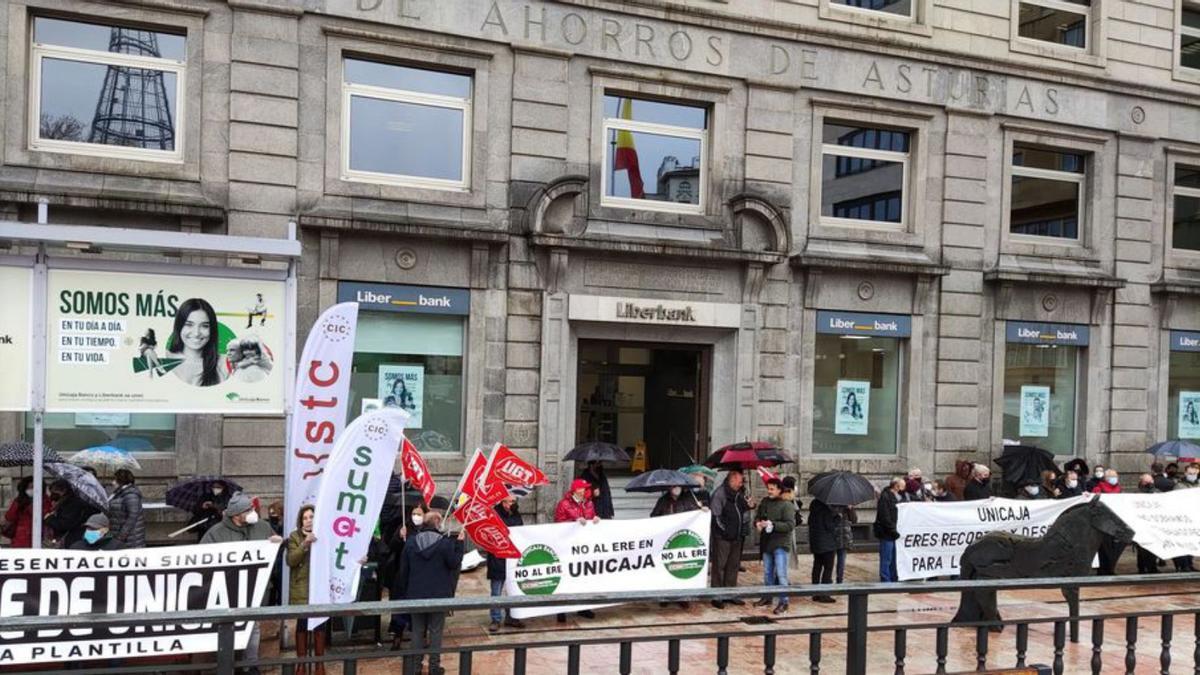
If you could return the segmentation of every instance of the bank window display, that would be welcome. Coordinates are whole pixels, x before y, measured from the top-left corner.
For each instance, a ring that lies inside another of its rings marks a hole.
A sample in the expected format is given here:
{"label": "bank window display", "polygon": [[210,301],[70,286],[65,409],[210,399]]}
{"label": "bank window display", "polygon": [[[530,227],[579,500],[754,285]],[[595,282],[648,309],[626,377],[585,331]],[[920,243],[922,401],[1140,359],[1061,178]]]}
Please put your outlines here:
{"label": "bank window display", "polygon": [[1010,230],[1011,234],[1071,240],[1079,240],[1082,226],[1086,176],[1086,154],[1017,143],[1013,147],[1011,171],[1010,212]]}
{"label": "bank window display", "polygon": [[1050,43],[1083,50],[1087,48],[1089,38],[1088,34],[1092,0],[1022,0],[1019,5],[1017,33],[1020,38]]}
{"label": "bank window display", "polygon": [[1200,70],[1200,3],[1184,2],[1181,11],[1179,65],[1185,68]]}
{"label": "bank window display", "polygon": [[[169,413],[122,413],[80,412],[76,413],[46,413],[44,417],[44,441],[46,446],[64,454],[99,446],[112,446],[131,453],[144,452],[171,452],[175,450],[176,415]],[[34,435],[32,414],[25,414],[25,440],[32,442]]]}
{"label": "bank window display", "polygon": [[1177,164],[1175,168],[1173,195],[1172,224],[1171,239],[1173,248],[1200,252],[1200,167]]}
{"label": "bank window display", "polygon": [[823,125],[821,192],[821,217],[824,224],[850,226],[873,226],[904,227],[906,218],[908,174],[913,131],[851,124],[826,120]]}
{"label": "bank window display", "polygon": [[183,148],[180,103],[184,98],[186,43],[185,35],[137,27],[76,21],[38,16],[33,21],[31,57],[29,141],[31,149],[145,160],[181,161]]}
{"label": "bank window display", "polygon": [[1169,355],[1168,388],[1168,439],[1187,439],[1195,442],[1200,441],[1200,332],[1171,331],[1171,350]]}
{"label": "bank window display", "polygon": [[832,0],[832,4],[852,8],[887,13],[911,18],[913,14],[913,0]]}
{"label": "bank window display", "polygon": [[1074,455],[1080,380],[1088,334],[1087,326],[1007,322],[1003,380],[1004,395],[1002,431],[1004,440],[1040,447],[1059,455]]}
{"label": "bank window display", "polygon": [[812,447],[815,454],[861,455],[885,455],[898,453],[902,428],[900,412],[904,389],[904,356],[911,330],[911,320],[908,316],[820,311],[817,318],[813,373],[814,382]]}
{"label": "bank window display", "polygon": [[465,323],[464,317],[427,314],[360,311],[352,365],[350,419],[378,407],[399,407],[410,414],[406,435],[421,452],[461,452],[463,416],[463,366]]}
{"label": "bank window display", "polygon": [[346,57],[344,62],[343,105],[343,170],[346,179],[397,184],[438,189],[465,189],[469,187],[470,145],[473,82],[470,75]]}
{"label": "bank window display", "polygon": [[707,151],[709,112],[707,107],[630,97],[617,94],[606,94],[603,98],[604,171],[602,177],[602,202],[606,205],[697,213],[703,212],[707,177]]}

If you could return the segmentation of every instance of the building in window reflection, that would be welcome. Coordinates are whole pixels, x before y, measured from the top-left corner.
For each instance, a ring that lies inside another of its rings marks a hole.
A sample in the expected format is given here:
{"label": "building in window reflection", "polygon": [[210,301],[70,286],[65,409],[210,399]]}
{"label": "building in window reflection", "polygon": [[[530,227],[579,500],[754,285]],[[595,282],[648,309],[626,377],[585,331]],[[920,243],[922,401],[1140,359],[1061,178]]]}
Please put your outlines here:
{"label": "building in window reflection", "polygon": [[673,202],[694,204],[699,202],[700,166],[700,157],[693,157],[689,165],[684,165],[675,156],[665,156],[657,172],[657,195],[647,195],[647,198]]}

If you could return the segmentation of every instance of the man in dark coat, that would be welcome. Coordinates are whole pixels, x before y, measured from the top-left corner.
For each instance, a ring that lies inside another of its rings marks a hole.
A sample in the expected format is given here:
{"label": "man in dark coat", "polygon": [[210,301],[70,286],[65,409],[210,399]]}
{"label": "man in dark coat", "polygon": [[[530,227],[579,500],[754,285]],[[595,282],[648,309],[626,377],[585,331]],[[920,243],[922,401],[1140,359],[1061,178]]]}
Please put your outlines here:
{"label": "man in dark coat", "polygon": [[[839,547],[839,519],[833,510],[821,500],[813,499],[810,504],[809,524],[808,533],[810,549],[813,556],[812,571],[812,584],[832,584],[836,553]],[[812,599],[817,602],[828,603],[836,602],[830,595],[815,595]]]}
{"label": "man in dark coat", "polygon": [[[744,539],[743,530],[743,516],[753,508],[753,502],[743,495],[744,476],[741,470],[731,469],[724,481],[714,492],[709,505],[713,517],[711,539],[711,587],[736,587]],[[727,601],[738,606],[746,604],[739,597]],[[725,603],[716,599],[712,603],[714,607],[723,608]]]}
{"label": "man in dark coat", "polygon": [[975,464],[972,470],[972,478],[964,490],[964,497],[967,501],[983,499],[987,499],[992,496],[990,484],[990,470],[987,466],[980,464]]}
{"label": "man in dark coat", "polygon": [[83,537],[87,519],[101,510],[81,499],[66,480],[58,479],[49,487],[53,509],[44,521],[44,525],[52,530],[60,542],[62,548],[70,548]]}
{"label": "man in dark coat", "polygon": [[1083,492],[1083,487],[1080,483],[1078,473],[1073,470],[1068,470],[1065,474],[1059,484],[1057,499],[1066,499],[1080,496]]}
{"label": "man in dark coat", "polygon": [[592,491],[591,500],[594,505],[596,516],[601,519],[612,519],[615,513],[609,483],[602,463],[597,461],[590,461],[585,469],[581,474],[581,478],[590,484]]}
{"label": "man in dark coat", "polygon": [[[465,529],[460,529],[455,537],[448,537],[440,532],[442,513],[432,509],[425,517],[420,531],[410,537],[405,546],[399,570],[399,586],[404,589],[404,598],[410,600],[454,597],[457,580],[464,552]],[[429,674],[444,673],[440,665],[440,653],[446,612],[418,612],[411,614],[414,649],[431,650]],[[414,656],[414,668],[404,672],[422,672],[423,655]]]}
{"label": "man in dark coat", "polygon": [[114,475],[114,489],[107,506],[107,514],[111,523],[111,532],[122,548],[143,548],[146,544],[146,526],[143,511],[142,496],[135,482],[132,472],[127,469],[118,469]]}
{"label": "man in dark coat", "polygon": [[199,500],[189,524],[204,523],[195,527],[193,531],[197,532],[197,541],[201,540],[206,532],[222,520],[222,515],[232,495],[228,487],[223,481],[215,480],[210,483],[207,492]]}
{"label": "man in dark coat", "polygon": [[117,540],[111,535],[109,519],[103,513],[98,513],[89,517],[86,522],[83,537],[68,548],[74,550],[97,551],[111,551],[123,548]]}
{"label": "man in dark coat", "polygon": [[[490,583],[491,597],[497,597],[502,595],[506,574],[507,561],[489,552],[486,559],[487,571],[486,576]],[[519,511],[516,499],[511,496],[506,496],[495,508],[502,521],[508,528],[523,526],[523,517]],[[490,608],[490,617],[489,632],[495,633],[499,631],[502,617],[504,626],[520,629],[525,627],[522,621],[512,618],[507,611],[503,612],[498,608]]]}
{"label": "man in dark coat", "polygon": [[900,495],[906,488],[905,477],[896,477],[891,480],[889,487],[883,491],[877,503],[876,517],[873,527],[874,534],[879,541],[879,566],[880,582],[898,582],[896,566],[896,540],[900,537],[897,530],[898,518],[898,505],[901,500]]}
{"label": "man in dark coat", "polygon": [[1164,465],[1158,461],[1151,464],[1151,473],[1153,481],[1153,485],[1157,492],[1169,492],[1173,490],[1175,486],[1175,481],[1167,475]]}
{"label": "man in dark coat", "polygon": [[690,491],[686,494],[682,487],[676,486],[665,492],[656,502],[649,517],[656,517],[694,511],[703,507]]}

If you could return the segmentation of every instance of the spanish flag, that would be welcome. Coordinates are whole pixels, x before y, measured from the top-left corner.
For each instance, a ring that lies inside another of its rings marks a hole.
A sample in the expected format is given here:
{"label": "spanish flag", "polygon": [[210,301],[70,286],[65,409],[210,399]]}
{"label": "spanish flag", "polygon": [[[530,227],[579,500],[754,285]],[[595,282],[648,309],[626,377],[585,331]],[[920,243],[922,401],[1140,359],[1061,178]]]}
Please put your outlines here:
{"label": "spanish flag", "polygon": [[[618,129],[614,154],[614,171],[626,170],[630,188],[631,198],[644,198],[644,187],[640,171],[637,153],[632,132]],[[632,120],[632,99],[626,98],[621,102],[620,119]]]}

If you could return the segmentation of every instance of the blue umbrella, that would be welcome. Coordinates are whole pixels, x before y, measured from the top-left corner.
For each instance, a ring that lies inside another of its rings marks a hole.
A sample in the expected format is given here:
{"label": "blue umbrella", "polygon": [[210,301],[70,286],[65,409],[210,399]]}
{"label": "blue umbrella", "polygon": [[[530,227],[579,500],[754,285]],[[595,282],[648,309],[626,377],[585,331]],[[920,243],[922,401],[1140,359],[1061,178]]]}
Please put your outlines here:
{"label": "blue umbrella", "polygon": [[87,448],[76,453],[68,460],[73,464],[80,466],[88,466],[98,469],[105,469],[109,471],[115,471],[120,469],[137,470],[141,469],[140,463],[124,449],[108,445]]}
{"label": "blue umbrella", "polygon": [[1178,439],[1161,442],[1153,445],[1146,449],[1146,452],[1158,456],[1169,456],[1181,458],[1195,458],[1200,457],[1200,446],[1190,441]]}
{"label": "blue umbrella", "polygon": [[108,443],[108,445],[119,448],[128,452],[143,452],[156,450],[153,443],[144,437],[134,436],[119,436]]}

